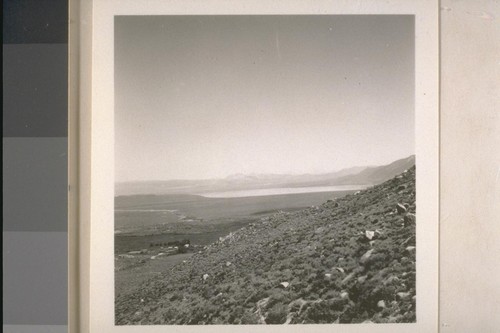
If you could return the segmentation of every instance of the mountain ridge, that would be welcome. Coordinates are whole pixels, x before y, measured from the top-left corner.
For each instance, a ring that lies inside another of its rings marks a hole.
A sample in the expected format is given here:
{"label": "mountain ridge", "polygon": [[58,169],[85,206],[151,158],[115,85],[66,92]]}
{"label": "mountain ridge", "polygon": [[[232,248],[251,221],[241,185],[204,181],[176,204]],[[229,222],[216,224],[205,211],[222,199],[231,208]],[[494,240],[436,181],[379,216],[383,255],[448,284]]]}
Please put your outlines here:
{"label": "mountain ridge", "polygon": [[302,187],[348,185],[374,185],[384,181],[402,172],[415,164],[415,154],[411,156],[397,160],[389,164],[380,166],[358,166],[342,169],[334,172],[318,174],[285,175],[279,174],[236,174],[220,179],[188,180],[148,181],[141,182],[121,183],[115,184],[116,195],[153,194],[165,194],[178,193],[199,194],[205,192],[209,192],[254,189],[260,189],[276,187]]}

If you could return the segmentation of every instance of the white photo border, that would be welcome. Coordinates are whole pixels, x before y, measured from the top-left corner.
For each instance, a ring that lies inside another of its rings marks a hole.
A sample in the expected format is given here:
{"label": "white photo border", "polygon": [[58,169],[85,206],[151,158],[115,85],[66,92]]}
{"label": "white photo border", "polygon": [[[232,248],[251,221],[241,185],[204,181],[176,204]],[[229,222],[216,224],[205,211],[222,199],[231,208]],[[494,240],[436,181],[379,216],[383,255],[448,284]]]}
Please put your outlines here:
{"label": "white photo border", "polygon": [[[438,13],[438,3],[432,0],[344,1],[319,0],[314,2],[297,0],[277,1],[248,0],[244,1],[203,0],[166,0],[93,0],[92,7],[91,102],[90,132],[82,133],[83,142],[90,142],[90,187],[89,220],[90,255],[88,302],[90,332],[162,332],[168,328],[169,332],[255,332],[327,332],[333,330],[341,332],[438,332],[438,273],[439,209],[439,146]],[[115,326],[114,309],[114,138],[114,15],[216,15],[325,15],[372,14],[415,15],[415,93],[417,221],[417,322],[410,324],[357,324],[269,326],[236,326],[232,325],[182,326]]]}

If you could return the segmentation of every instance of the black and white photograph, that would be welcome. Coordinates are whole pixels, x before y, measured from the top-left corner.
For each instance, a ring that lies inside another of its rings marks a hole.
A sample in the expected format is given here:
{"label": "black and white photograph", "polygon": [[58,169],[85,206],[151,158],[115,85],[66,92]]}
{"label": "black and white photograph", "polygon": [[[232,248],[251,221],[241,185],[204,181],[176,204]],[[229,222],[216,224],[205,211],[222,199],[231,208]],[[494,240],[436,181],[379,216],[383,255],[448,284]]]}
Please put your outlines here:
{"label": "black and white photograph", "polygon": [[418,224],[416,182],[421,172],[415,165],[420,156],[416,154],[415,47],[415,15],[115,15],[114,20],[114,157],[114,215],[114,325],[206,325],[397,324],[418,322],[417,300],[427,291],[417,289],[417,228]]}

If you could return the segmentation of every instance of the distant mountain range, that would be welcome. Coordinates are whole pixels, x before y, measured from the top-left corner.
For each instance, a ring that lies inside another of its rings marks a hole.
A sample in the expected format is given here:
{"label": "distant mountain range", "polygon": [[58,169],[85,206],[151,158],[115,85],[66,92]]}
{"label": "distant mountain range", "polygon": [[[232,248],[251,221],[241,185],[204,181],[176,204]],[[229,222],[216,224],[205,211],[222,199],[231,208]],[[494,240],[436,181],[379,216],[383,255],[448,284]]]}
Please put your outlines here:
{"label": "distant mountain range", "polygon": [[374,185],[379,184],[399,174],[415,165],[415,155],[410,156],[393,162],[387,165],[377,166],[360,166],[343,169],[335,172],[320,174],[286,175],[280,174],[234,174],[222,179],[196,180],[141,181],[117,183],[115,186],[116,196],[125,195],[148,194],[198,194],[206,192],[229,191],[274,188],[297,187],[332,186],[339,185]]}

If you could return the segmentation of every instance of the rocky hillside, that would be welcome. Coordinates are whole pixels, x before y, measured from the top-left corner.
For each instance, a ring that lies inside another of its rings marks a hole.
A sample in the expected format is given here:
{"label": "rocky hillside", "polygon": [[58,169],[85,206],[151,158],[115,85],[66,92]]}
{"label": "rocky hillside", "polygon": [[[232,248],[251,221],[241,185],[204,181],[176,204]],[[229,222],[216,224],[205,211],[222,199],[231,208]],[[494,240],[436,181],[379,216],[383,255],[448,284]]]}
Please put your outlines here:
{"label": "rocky hillside", "polygon": [[413,167],[400,175],[380,185],[298,212],[277,214],[234,232],[214,243],[173,268],[170,273],[150,280],[137,290],[116,299],[116,324],[252,324],[355,323],[366,322],[385,323],[416,322],[415,259],[415,168]]}

